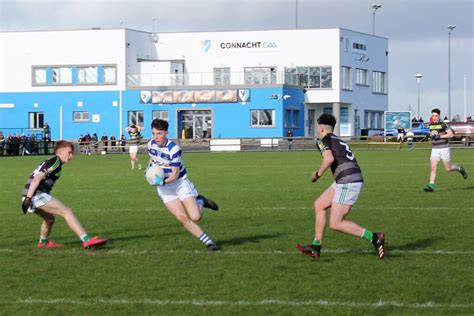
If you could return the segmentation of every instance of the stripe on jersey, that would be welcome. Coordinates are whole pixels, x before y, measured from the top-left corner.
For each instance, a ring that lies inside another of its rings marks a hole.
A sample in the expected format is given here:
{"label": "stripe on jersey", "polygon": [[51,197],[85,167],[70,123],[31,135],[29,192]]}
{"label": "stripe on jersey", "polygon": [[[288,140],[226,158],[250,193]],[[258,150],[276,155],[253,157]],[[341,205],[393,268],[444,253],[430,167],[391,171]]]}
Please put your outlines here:
{"label": "stripe on jersey", "polygon": [[155,140],[150,140],[148,143],[148,153],[153,162],[161,166],[162,166],[164,172],[166,177],[170,176],[172,172],[172,167],[179,168],[179,178],[185,179],[187,173],[182,162],[182,151],[179,145],[169,139],[164,146],[159,146]]}

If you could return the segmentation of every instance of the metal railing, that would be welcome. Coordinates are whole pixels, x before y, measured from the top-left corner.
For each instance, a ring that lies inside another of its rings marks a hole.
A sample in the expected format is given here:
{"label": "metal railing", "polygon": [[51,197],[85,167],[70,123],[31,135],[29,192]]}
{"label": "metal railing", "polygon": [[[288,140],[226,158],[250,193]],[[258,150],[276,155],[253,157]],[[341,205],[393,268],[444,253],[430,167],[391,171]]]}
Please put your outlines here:
{"label": "metal railing", "polygon": [[[272,85],[282,85],[284,84],[309,88],[319,88],[315,81],[305,75],[298,74],[281,71],[276,71],[272,72],[249,73],[239,72],[232,72],[228,73],[224,76],[217,78],[213,72],[205,72],[178,74],[163,73],[153,74],[129,74],[126,81],[127,87],[166,86],[213,86],[244,85],[249,86]],[[326,81],[319,84],[323,88],[331,88],[332,84],[332,78],[328,77]]]}

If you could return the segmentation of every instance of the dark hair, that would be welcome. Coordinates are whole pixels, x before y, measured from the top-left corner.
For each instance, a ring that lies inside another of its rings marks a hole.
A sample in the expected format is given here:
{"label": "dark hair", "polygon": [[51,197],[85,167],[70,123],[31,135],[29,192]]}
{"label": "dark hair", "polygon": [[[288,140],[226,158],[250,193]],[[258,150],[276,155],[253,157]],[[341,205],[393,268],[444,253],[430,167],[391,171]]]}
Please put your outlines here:
{"label": "dark hair", "polygon": [[333,115],[325,113],[326,114],[322,114],[317,120],[318,125],[328,125],[334,128],[336,124],[336,119]]}
{"label": "dark hair", "polygon": [[434,109],[430,112],[433,113],[438,113],[436,114],[440,115],[440,110],[437,108]]}
{"label": "dark hair", "polygon": [[60,140],[58,141],[57,141],[54,147],[54,153],[56,154],[58,150],[64,147],[69,147],[73,152],[74,150],[74,145],[70,142],[64,140]]}
{"label": "dark hair", "polygon": [[164,131],[168,131],[169,124],[167,121],[160,119],[154,119],[151,124],[151,127],[156,129],[159,130]]}

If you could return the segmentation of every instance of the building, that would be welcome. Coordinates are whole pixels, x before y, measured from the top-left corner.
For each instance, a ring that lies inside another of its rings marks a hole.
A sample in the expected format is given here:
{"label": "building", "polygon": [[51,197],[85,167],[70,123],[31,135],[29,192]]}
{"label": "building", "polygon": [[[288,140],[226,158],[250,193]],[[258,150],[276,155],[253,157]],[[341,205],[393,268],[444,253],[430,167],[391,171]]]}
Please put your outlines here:
{"label": "building", "polygon": [[388,39],[344,29],[330,29],[173,33],[151,33],[126,29],[92,29],[67,31],[0,32],[0,129],[6,134],[13,132],[34,132],[46,122],[50,125],[53,139],[76,139],[85,132],[120,136],[129,124],[139,124],[148,128],[152,119],[157,117],[170,121],[170,138],[197,138],[205,136],[215,138],[238,138],[283,137],[290,128],[295,136],[315,136],[315,119],[322,113],[333,113],[341,124],[335,128],[341,136],[353,136],[372,130],[382,129],[384,111],[388,109]]}

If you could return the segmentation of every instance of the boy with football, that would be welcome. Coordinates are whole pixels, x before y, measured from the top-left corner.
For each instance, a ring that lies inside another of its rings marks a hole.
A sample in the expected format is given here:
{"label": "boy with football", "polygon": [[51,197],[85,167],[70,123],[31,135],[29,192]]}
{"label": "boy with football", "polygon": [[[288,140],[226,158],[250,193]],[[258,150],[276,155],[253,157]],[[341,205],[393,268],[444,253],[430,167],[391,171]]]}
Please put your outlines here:
{"label": "boy with football", "polygon": [[352,207],[356,202],[363,186],[363,179],[361,170],[353,153],[347,144],[338,138],[333,132],[336,121],[335,117],[330,114],[322,114],[317,121],[317,131],[321,139],[318,143],[318,147],[321,152],[323,159],[321,164],[318,170],[314,171],[311,178],[312,182],[316,182],[330,167],[335,179],[334,183],[326,189],[314,203],[315,213],[316,217],[315,222],[315,236],[312,244],[305,246],[298,244],[297,249],[304,254],[313,257],[320,257],[326,224],[326,211],[331,207],[331,212],[329,220],[329,227],[334,230],[358,237],[365,238],[373,244],[378,253],[379,258],[383,259],[385,255],[385,249],[384,245],[385,237],[384,233],[380,232],[372,232],[364,228],[353,222],[346,220],[346,216],[350,213]]}
{"label": "boy with football", "polygon": [[49,195],[56,181],[60,178],[62,165],[71,162],[73,155],[73,144],[62,140],[57,142],[54,148],[55,157],[44,161],[33,171],[24,188],[22,195],[22,209],[24,214],[35,213],[43,219],[40,232],[40,238],[37,247],[42,248],[53,248],[63,246],[50,241],[49,237],[55,221],[55,216],[59,216],[63,217],[70,228],[80,239],[85,249],[97,246],[103,245],[108,241],[97,237],[90,238],[74,214],[71,209],[55,198]]}
{"label": "boy with football", "polygon": [[153,137],[148,143],[148,152],[150,159],[150,164],[158,164],[163,170],[165,175],[157,187],[157,192],[167,208],[181,223],[187,231],[196,237],[207,246],[207,251],[215,251],[219,250],[218,245],[201,229],[197,223],[202,217],[203,208],[208,208],[217,211],[219,206],[213,201],[203,196],[198,194],[193,184],[187,177],[187,172],[182,161],[182,151],[179,145],[167,138],[169,125],[167,121],[158,119],[154,119],[151,124]]}
{"label": "boy with football", "polygon": [[450,157],[450,149],[448,141],[454,134],[445,122],[441,121],[439,109],[436,108],[432,110],[429,127],[430,131],[429,139],[431,139],[432,147],[430,162],[430,167],[431,165],[429,184],[424,189],[425,192],[433,192],[435,189],[435,184],[437,169],[437,165],[441,159],[447,172],[456,171],[460,173],[464,179],[468,179],[468,175],[463,167],[459,165],[459,166],[451,162]]}

